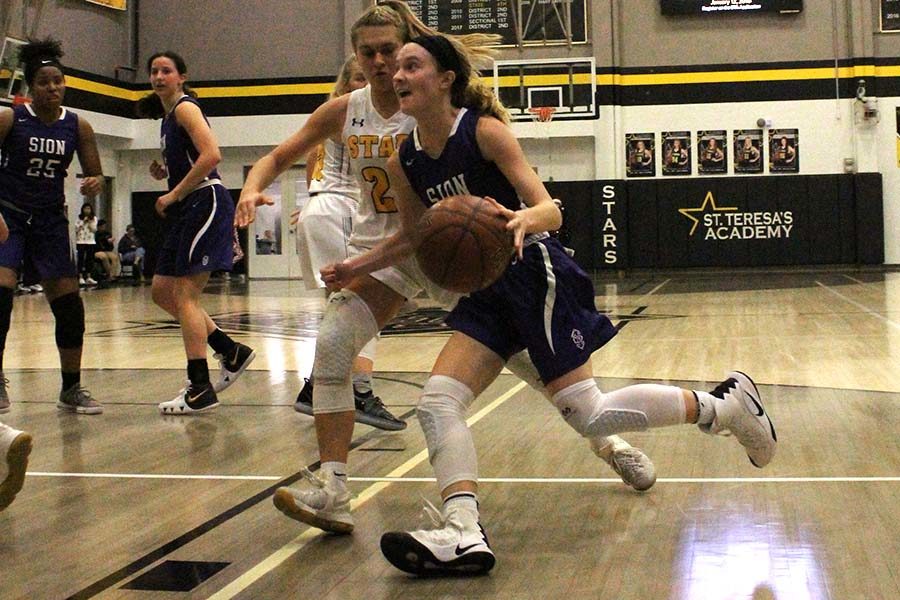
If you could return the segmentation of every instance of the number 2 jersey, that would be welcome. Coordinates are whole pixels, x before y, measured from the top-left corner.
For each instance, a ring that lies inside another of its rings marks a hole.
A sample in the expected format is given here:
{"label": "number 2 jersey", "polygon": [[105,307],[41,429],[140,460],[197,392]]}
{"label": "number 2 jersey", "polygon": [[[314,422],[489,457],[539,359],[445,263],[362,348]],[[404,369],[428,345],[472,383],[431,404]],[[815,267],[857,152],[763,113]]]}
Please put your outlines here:
{"label": "number 2 jersey", "polygon": [[48,125],[40,120],[29,103],[13,107],[13,124],[0,149],[0,199],[26,212],[56,208],[64,204],[64,184],[69,166],[79,143],[77,115],[62,107],[59,119]]}
{"label": "number 2 jersey", "polygon": [[415,126],[415,119],[399,111],[387,119],[382,117],[376,110],[371,100],[371,87],[367,87],[351,92],[341,139],[349,152],[349,161],[360,186],[360,200],[350,239],[350,245],[365,248],[369,248],[400,230],[401,223],[396,202],[392,194],[386,168],[388,159],[400,146]]}

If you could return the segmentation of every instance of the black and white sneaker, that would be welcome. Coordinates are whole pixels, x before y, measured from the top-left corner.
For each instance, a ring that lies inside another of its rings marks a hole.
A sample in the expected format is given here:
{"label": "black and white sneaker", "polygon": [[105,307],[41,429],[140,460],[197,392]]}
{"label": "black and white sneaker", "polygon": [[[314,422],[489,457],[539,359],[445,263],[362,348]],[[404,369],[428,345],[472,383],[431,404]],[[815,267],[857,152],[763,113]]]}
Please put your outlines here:
{"label": "black and white sneaker", "polygon": [[[402,430],[407,427],[407,423],[396,417],[386,409],[380,398],[374,395],[371,391],[363,394],[354,390],[355,410],[356,408],[355,421],[381,429],[393,431]],[[314,385],[312,380],[304,378],[304,384],[298,395],[293,408],[300,413],[313,416],[313,389]]]}
{"label": "black and white sneaker", "polygon": [[483,575],[489,572],[495,564],[495,557],[488,543],[484,530],[478,521],[478,515],[473,511],[459,508],[450,510],[442,517],[430,503],[425,510],[434,522],[435,528],[408,532],[389,532],[382,535],[380,544],[383,555],[393,565],[404,572],[422,576]]}
{"label": "black and white sneaker", "polygon": [[752,464],[759,468],[765,467],[774,457],[777,444],[777,436],[773,425],[763,406],[758,389],[750,377],[738,370],[728,374],[726,380],[720,383],[710,394],[717,399],[714,404],[715,418],[711,424],[699,426],[702,431],[713,434],[733,434],[744,448]]}
{"label": "black and white sneaker", "polygon": [[307,378],[304,378],[304,384],[297,396],[297,398],[294,404],[294,409],[298,412],[311,416],[313,416],[313,406],[312,402],[313,398],[313,384],[311,380]]}
{"label": "black and white sneaker", "polygon": [[219,361],[220,367],[219,376],[213,387],[216,393],[222,392],[234,383],[253,361],[257,355],[251,347],[236,342],[234,350],[230,351],[228,357],[217,353],[213,356]]}
{"label": "black and white sneaker", "polygon": [[219,406],[216,393],[212,384],[208,383],[202,386],[195,386],[190,384],[179,393],[173,400],[161,403],[158,406],[160,413],[166,415],[181,415],[194,414],[213,410]]}

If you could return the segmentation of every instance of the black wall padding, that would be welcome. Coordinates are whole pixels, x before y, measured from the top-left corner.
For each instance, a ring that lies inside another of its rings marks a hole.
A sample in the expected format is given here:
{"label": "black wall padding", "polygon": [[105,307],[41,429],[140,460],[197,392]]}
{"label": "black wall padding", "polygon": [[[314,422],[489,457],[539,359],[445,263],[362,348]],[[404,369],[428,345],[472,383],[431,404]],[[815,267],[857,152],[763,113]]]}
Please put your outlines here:
{"label": "black wall padding", "polygon": [[883,190],[882,175],[878,173],[861,173],[854,176],[856,204],[857,244],[857,252],[858,262],[865,264],[880,264],[884,262],[884,231],[883,208]]}

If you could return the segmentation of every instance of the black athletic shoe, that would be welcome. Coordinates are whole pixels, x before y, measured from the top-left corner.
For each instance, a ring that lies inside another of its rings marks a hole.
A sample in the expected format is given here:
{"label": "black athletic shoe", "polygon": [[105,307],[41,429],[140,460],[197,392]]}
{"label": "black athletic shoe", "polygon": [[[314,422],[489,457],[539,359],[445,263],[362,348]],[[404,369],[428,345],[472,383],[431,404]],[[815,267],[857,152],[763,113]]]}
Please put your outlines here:
{"label": "black athletic shoe", "polygon": [[307,378],[304,378],[304,385],[298,394],[293,408],[300,413],[312,416],[313,414],[312,406],[313,392],[313,384],[311,380]]}
{"label": "black athletic shoe", "polygon": [[188,385],[185,389],[181,391],[177,397],[170,401],[160,403],[158,407],[161,414],[173,415],[181,415],[198,413],[213,410],[219,406],[216,393],[212,384],[208,384],[201,386]]}
{"label": "black athletic shoe", "polygon": [[214,383],[214,388],[217,393],[223,391],[233,384],[254,360],[256,356],[255,351],[248,346],[237,342],[234,349],[228,353],[227,357],[217,353],[213,356],[220,362],[220,371],[218,380]]}
{"label": "black athletic shoe", "polygon": [[386,409],[379,397],[374,395],[371,391],[364,394],[359,393],[354,390],[354,395],[356,411],[355,421],[381,429],[395,431],[404,429],[408,426],[406,422],[397,418]]}
{"label": "black athletic shoe", "polygon": [[[354,390],[354,396],[356,412],[355,421],[381,429],[395,431],[407,428],[407,423],[395,417],[385,408],[380,398],[369,392],[365,394],[360,394]],[[313,389],[314,385],[312,380],[304,378],[304,386],[300,391],[294,404],[294,409],[303,414],[313,416]]]}

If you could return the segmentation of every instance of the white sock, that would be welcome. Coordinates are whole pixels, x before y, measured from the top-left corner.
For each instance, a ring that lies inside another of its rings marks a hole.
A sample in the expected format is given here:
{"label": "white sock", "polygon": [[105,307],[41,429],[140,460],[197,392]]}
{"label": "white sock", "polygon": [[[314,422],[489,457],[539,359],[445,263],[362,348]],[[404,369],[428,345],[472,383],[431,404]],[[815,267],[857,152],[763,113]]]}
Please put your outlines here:
{"label": "white sock", "polygon": [[698,407],[698,416],[697,425],[707,425],[712,423],[715,418],[715,410],[714,406],[715,398],[710,393],[701,391],[692,391],[697,401]]}
{"label": "white sock", "polygon": [[333,475],[334,482],[340,482],[342,489],[346,488],[347,480],[347,464],[343,462],[332,461],[321,462],[321,472],[326,478],[329,474]]}
{"label": "white sock", "polygon": [[443,512],[445,515],[452,509],[464,509],[478,516],[478,508],[477,495],[472,492],[458,492],[451,495],[443,501]]}

